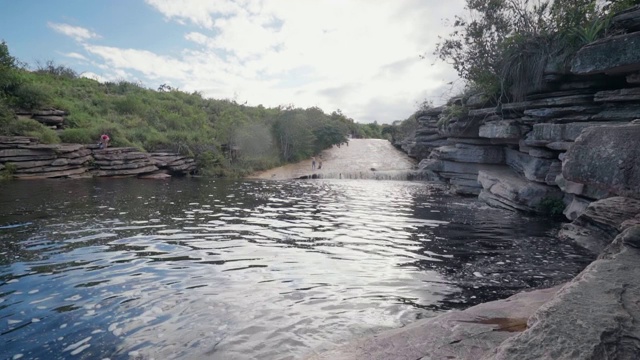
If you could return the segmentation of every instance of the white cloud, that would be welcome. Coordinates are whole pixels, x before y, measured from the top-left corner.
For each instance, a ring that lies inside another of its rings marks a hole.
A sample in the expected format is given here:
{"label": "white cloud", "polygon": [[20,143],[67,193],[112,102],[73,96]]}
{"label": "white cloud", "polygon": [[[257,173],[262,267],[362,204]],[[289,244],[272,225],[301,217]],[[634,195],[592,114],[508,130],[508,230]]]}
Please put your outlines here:
{"label": "white cloud", "polygon": [[77,41],[83,41],[95,38],[99,38],[99,35],[85,28],[81,27],[64,24],[48,22],[48,26],[54,30],[65,35],[73,38]]}
{"label": "white cloud", "polygon": [[75,52],[72,52],[64,54],[64,56],[71,58],[77,59],[80,60],[87,60],[87,58],[81,54]]}
{"label": "white cloud", "polygon": [[338,108],[359,122],[387,122],[408,117],[425,97],[441,103],[441,93],[456,76],[448,65],[441,63],[432,66],[433,60],[420,60],[419,55],[431,53],[439,36],[448,33],[450,29],[443,28],[441,20],[462,11],[464,0],[437,1],[405,0],[400,1],[340,0],[234,0],[210,1],[186,0],[178,2],[171,0],[145,0],[168,20],[199,27],[199,31],[185,30],[184,38],[197,48],[170,55],[158,54],[142,49],[131,49],[84,44],[85,50],[102,59],[109,70],[134,71],[142,75],[142,81],[154,87],[161,83],[171,83],[187,91],[199,90],[208,97],[231,98],[254,105],[274,106],[292,103],[299,107],[318,106],[328,112]]}
{"label": "white cloud", "polygon": [[80,75],[80,76],[86,78],[92,79],[102,83],[103,83],[109,80],[108,79],[102,76],[92,72],[85,72]]}

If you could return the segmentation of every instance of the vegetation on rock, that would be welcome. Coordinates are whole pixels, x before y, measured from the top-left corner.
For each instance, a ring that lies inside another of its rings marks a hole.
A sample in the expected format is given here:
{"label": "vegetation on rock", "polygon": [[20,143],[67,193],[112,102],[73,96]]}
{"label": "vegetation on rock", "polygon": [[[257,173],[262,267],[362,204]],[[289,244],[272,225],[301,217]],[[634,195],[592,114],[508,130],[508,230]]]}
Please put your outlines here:
{"label": "vegetation on rock", "polygon": [[453,22],[454,31],[437,45],[435,53],[441,60],[451,63],[460,77],[466,81],[467,85],[494,98],[496,102],[522,99],[526,92],[531,92],[542,85],[544,72],[562,72],[569,58],[583,45],[616,30],[609,27],[609,19],[617,11],[640,3],[638,0],[570,0],[564,1],[542,0],[466,0],[467,17],[456,16]]}

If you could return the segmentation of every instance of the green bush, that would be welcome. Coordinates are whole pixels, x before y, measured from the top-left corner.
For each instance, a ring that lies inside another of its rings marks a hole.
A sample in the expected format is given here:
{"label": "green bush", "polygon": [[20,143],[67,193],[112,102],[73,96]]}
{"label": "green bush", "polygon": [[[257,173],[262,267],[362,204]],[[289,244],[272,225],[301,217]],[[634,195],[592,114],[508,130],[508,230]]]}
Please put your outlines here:
{"label": "green bush", "polygon": [[13,176],[17,170],[17,168],[15,164],[11,163],[5,163],[4,165],[4,169],[0,171],[0,180],[8,180],[13,178]]}
{"label": "green bush", "polygon": [[562,199],[558,198],[551,198],[547,197],[547,198],[542,199],[538,206],[540,213],[546,216],[553,217],[559,217],[563,216],[563,212],[565,208],[565,205]]}
{"label": "green bush", "polygon": [[15,105],[19,108],[29,110],[42,108],[49,104],[52,98],[51,95],[51,88],[45,84],[37,83],[22,83],[13,94]]}

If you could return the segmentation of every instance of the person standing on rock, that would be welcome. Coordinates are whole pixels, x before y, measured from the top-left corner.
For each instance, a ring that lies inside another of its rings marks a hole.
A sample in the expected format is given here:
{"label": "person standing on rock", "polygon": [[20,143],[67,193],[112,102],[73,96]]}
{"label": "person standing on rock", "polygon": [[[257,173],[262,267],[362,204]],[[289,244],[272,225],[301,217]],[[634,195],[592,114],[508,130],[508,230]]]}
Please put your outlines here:
{"label": "person standing on rock", "polygon": [[322,160],[320,159],[318,159],[318,170],[322,168]]}
{"label": "person standing on rock", "polygon": [[314,157],[311,158],[312,162],[312,170],[315,170],[316,168],[316,158]]}
{"label": "person standing on rock", "polygon": [[100,138],[99,147],[101,149],[105,149],[107,148],[109,144],[110,138],[107,134],[102,134]]}

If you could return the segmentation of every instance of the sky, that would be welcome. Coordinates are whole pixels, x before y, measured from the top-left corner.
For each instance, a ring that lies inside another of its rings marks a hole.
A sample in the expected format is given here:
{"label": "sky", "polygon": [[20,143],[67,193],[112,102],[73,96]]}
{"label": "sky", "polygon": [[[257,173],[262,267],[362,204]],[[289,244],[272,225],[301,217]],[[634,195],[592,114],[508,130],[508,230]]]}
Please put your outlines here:
{"label": "sky", "polygon": [[452,31],[449,20],[463,12],[464,0],[98,0],[0,0],[0,40],[6,41],[11,54],[32,67],[50,61],[70,67],[82,75],[101,81],[132,81],[154,90],[163,83],[187,92],[199,91],[205,97],[233,100],[246,105],[311,107],[316,106],[328,113],[338,110],[360,123],[389,123],[409,117],[425,99],[439,105],[460,88],[460,81],[450,65],[436,59],[433,53],[439,36],[445,36]]}

